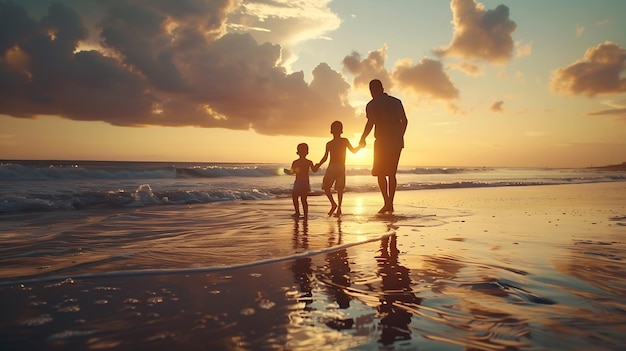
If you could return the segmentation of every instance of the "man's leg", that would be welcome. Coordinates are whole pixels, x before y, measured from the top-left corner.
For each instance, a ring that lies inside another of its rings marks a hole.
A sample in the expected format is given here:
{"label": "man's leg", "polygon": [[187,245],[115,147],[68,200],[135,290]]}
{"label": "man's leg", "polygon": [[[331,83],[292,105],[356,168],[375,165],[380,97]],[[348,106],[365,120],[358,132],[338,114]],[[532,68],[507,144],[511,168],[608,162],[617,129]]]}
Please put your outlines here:
{"label": "man's leg", "polygon": [[384,213],[388,211],[389,201],[388,184],[387,179],[385,175],[378,175],[378,183],[380,190],[382,197],[383,195],[384,202],[384,206],[380,209],[378,213]]}
{"label": "man's leg", "polygon": [[395,174],[389,176],[389,185],[388,183],[389,189],[388,187],[389,195],[389,200],[388,204],[389,206],[388,210],[392,212],[394,211],[393,203],[397,186],[397,179]]}

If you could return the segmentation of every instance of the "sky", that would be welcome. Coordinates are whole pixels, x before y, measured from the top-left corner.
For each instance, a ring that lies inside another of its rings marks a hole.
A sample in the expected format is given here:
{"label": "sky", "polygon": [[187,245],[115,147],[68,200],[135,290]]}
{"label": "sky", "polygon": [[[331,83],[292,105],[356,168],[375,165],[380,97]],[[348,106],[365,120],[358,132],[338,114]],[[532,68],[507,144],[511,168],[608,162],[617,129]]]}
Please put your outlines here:
{"label": "sky", "polygon": [[[365,105],[370,99],[367,83],[374,78],[382,80],[386,93],[402,100],[409,121],[400,166],[578,167],[618,164],[626,161],[626,5],[626,0],[497,0],[387,0],[0,0],[0,159],[109,160],[187,162],[291,163],[301,142],[309,144],[309,158],[318,162],[330,137],[330,124],[337,119],[344,123],[344,135],[356,146],[366,121]],[[349,165],[371,165],[373,132],[366,148],[347,158]]]}

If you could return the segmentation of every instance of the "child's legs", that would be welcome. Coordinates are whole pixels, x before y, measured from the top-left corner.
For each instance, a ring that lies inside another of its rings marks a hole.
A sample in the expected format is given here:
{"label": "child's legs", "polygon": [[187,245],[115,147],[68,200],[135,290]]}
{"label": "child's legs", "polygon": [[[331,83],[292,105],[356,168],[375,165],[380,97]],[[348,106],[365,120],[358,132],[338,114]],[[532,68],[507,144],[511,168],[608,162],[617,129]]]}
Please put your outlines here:
{"label": "child's legs", "polygon": [[338,206],[340,210],[342,202],[343,196],[343,194],[345,190],[345,173],[344,173],[339,176],[338,177],[336,181],[335,188],[337,192],[338,198]]}
{"label": "child's legs", "polygon": [[303,195],[302,194],[301,199],[303,210],[303,215],[306,217],[308,214],[308,206],[307,195]]}
{"label": "child's legs", "polygon": [[336,204],[332,194],[331,188],[325,188],[324,191],[328,199],[332,205],[334,205]]}
{"label": "child's legs", "polygon": [[298,195],[294,193],[293,195],[292,193],[292,198],[294,209],[296,214],[299,214],[300,212],[299,210]]}
{"label": "child's legs", "polygon": [[324,189],[327,196],[330,202],[331,206],[331,207],[328,213],[329,216],[333,214],[337,208],[337,205],[332,195],[331,188],[327,188],[325,189]]}
{"label": "child's legs", "polygon": [[332,195],[332,186],[337,182],[334,171],[333,173],[334,168],[331,166],[329,166],[323,179],[322,185],[322,189],[323,189],[332,206],[335,207],[336,203]]}

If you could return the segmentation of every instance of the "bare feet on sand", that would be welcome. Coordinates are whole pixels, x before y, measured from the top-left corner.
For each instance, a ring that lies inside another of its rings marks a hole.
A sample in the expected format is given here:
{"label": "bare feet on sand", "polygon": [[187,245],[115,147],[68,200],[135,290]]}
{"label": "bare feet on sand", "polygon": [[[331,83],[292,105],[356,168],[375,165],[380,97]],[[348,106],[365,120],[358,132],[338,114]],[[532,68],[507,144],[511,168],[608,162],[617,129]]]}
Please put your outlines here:
{"label": "bare feet on sand", "polygon": [[392,214],[394,210],[392,205],[385,204],[378,212],[380,214],[386,214],[384,213]]}
{"label": "bare feet on sand", "polygon": [[331,206],[331,208],[329,212],[328,211],[328,216],[330,216],[334,213],[337,208],[337,204],[336,203],[332,203]]}

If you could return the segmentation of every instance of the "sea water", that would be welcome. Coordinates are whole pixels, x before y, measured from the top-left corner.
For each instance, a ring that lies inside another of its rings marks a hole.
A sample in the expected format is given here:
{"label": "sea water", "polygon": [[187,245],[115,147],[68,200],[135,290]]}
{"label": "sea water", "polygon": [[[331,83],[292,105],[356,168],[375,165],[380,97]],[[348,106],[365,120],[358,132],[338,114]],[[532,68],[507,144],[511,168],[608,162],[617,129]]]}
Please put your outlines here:
{"label": "sea water", "polygon": [[[136,162],[38,161],[0,161],[0,215],[49,211],[71,211],[95,208],[126,208],[205,203],[238,200],[264,200],[290,196],[293,178],[285,174],[283,168],[289,165],[276,164],[198,163]],[[626,172],[604,171],[596,169],[504,168],[472,167],[406,167],[400,167],[398,174],[398,191],[426,189],[515,186],[626,181]],[[367,166],[348,166],[346,192],[376,192],[378,188]],[[312,195],[321,195],[322,168],[316,173],[311,173]]]}

